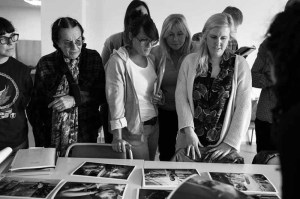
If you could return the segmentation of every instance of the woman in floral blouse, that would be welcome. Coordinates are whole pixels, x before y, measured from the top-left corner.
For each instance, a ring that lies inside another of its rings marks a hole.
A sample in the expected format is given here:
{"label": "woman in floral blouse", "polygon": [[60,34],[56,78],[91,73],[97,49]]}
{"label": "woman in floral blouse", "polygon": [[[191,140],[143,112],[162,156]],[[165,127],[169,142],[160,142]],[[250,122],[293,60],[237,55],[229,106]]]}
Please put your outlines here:
{"label": "woman in floral blouse", "polygon": [[185,148],[184,155],[195,160],[196,158],[200,161],[213,162],[243,163],[243,159],[238,154],[242,138],[247,131],[249,125],[251,114],[251,88],[252,86],[250,69],[246,61],[243,57],[233,54],[227,49],[228,41],[232,39],[233,27],[233,21],[230,15],[221,13],[212,16],[208,19],[203,29],[203,35],[200,46],[199,52],[188,55],[184,60],[180,69],[175,93],[176,99],[176,109],[178,114],[179,132],[177,137],[176,150]]}

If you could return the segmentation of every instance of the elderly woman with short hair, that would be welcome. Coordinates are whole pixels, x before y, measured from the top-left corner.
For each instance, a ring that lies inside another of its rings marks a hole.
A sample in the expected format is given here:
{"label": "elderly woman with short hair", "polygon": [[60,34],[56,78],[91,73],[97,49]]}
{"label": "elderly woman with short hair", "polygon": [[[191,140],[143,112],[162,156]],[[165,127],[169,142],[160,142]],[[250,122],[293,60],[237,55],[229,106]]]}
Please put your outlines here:
{"label": "elderly woman with short hair", "polygon": [[53,45],[56,49],[56,51],[42,57],[37,64],[36,71],[34,89],[31,101],[29,107],[30,110],[28,116],[33,127],[36,146],[55,147],[61,156],[63,156],[68,146],[73,143],[78,142],[96,142],[98,134],[98,130],[101,124],[99,109],[99,105],[106,102],[105,93],[105,74],[101,58],[98,52],[94,50],[87,49],[84,42],[83,29],[78,21],[69,17],[63,17],[56,20],[52,26],[52,37]]}

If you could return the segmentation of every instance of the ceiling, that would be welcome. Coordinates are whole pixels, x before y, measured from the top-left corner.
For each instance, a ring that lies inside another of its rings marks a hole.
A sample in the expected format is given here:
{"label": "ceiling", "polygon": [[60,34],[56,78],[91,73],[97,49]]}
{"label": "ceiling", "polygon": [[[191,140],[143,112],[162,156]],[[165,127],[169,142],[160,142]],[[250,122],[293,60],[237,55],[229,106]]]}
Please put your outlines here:
{"label": "ceiling", "polygon": [[41,8],[38,6],[34,6],[27,3],[22,0],[0,0],[0,5],[1,9],[3,7],[20,7],[35,8]]}

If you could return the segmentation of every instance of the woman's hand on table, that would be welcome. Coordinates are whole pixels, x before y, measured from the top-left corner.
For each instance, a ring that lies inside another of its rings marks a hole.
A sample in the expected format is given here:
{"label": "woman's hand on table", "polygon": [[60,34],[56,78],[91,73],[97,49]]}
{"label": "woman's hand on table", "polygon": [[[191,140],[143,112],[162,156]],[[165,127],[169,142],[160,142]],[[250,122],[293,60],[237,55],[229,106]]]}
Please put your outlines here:
{"label": "woman's hand on table", "polygon": [[208,155],[203,159],[207,159],[208,158],[212,160],[219,159],[219,160],[223,158],[231,152],[232,148],[231,146],[225,143],[222,143],[216,147],[213,148],[208,151]]}
{"label": "woman's hand on table", "polygon": [[187,126],[184,130],[186,136],[187,152],[187,156],[191,157],[194,161],[196,159],[196,155],[198,155],[199,158],[201,158],[201,154],[199,149],[200,145],[199,139],[198,138],[196,134],[193,129],[194,128],[188,127]]}

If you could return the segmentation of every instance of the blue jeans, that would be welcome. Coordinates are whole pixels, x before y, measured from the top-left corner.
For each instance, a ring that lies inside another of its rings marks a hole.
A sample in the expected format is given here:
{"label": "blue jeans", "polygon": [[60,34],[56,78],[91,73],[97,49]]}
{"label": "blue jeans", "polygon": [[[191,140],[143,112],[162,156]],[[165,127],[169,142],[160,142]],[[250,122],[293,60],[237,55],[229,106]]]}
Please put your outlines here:
{"label": "blue jeans", "polygon": [[123,129],[122,136],[122,138],[128,142],[132,147],[133,158],[135,159],[154,160],[158,145],[159,130],[158,126],[158,122],[157,121],[155,125],[144,125],[144,131],[142,135],[131,135],[128,131],[127,129]]}

